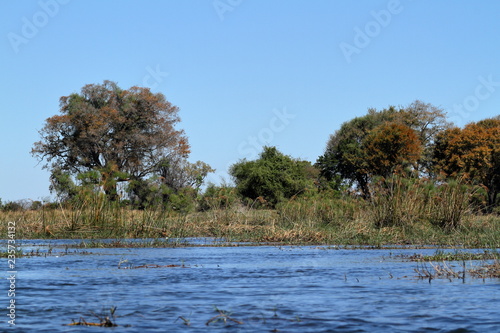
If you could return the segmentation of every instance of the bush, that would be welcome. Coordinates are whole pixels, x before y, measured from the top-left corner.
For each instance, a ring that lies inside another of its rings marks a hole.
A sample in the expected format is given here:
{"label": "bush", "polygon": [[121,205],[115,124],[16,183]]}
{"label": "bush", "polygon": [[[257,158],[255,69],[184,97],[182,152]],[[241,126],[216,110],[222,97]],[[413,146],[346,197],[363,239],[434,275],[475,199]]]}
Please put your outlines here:
{"label": "bush", "polygon": [[314,187],[315,169],[311,166],[309,162],[297,160],[283,154],[274,147],[265,147],[258,160],[250,161],[243,160],[231,166],[230,173],[235,180],[237,190],[240,195],[253,201],[260,198],[273,207],[279,202],[302,193],[309,187]]}
{"label": "bush", "polygon": [[236,188],[227,185],[217,186],[213,184],[209,184],[200,199],[198,209],[201,211],[207,211],[211,209],[227,209],[232,207],[238,200],[236,192]]}
{"label": "bush", "polygon": [[186,188],[182,188],[175,193],[170,194],[168,200],[167,207],[175,211],[185,214],[193,211],[195,207],[197,199],[197,190],[189,187],[184,187]]}
{"label": "bush", "polygon": [[2,209],[3,211],[16,212],[25,210],[22,203],[18,201],[10,201],[8,202],[2,206]]}

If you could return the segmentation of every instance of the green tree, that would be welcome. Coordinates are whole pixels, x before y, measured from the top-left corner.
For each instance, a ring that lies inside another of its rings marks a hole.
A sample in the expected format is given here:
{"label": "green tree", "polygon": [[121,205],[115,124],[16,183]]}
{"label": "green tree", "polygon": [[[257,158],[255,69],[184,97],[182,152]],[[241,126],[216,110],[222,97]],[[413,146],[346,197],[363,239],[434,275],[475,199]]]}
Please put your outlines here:
{"label": "green tree", "polygon": [[78,193],[78,187],[74,182],[70,174],[61,170],[60,168],[54,168],[51,173],[50,180],[51,184],[49,188],[52,194],[55,192],[59,200],[64,202],[73,199]]}
{"label": "green tree", "polygon": [[441,108],[435,106],[429,103],[425,103],[417,99],[405,108],[399,113],[395,122],[406,125],[415,131],[422,146],[422,152],[420,157],[415,166],[419,172],[432,177],[432,161],[433,149],[436,138],[441,132],[451,127],[453,125],[446,120],[446,112]]}
{"label": "green tree", "polygon": [[165,158],[159,163],[156,173],[160,176],[161,182],[176,192],[183,188],[189,187],[198,190],[203,183],[207,175],[215,171],[207,164],[201,161],[191,163],[185,159],[174,156]]}
{"label": "green tree", "polygon": [[170,159],[166,158],[159,163],[158,168],[150,179],[135,179],[129,182],[127,188],[128,196],[132,204],[142,209],[154,205],[160,205],[174,207],[181,207],[180,201],[193,199],[199,191],[207,175],[215,170],[205,163],[200,161],[191,163],[184,159]]}
{"label": "green tree", "polygon": [[370,174],[365,145],[366,137],[371,133],[373,129],[385,122],[393,121],[398,111],[394,106],[379,112],[373,109],[369,109],[368,114],[362,117],[357,117],[348,122],[343,123],[339,129],[329,138],[324,154],[318,158],[316,165],[320,170],[322,176],[331,182],[334,182],[334,187],[339,188],[341,184],[345,184],[350,187],[355,185],[366,199],[370,196],[369,186],[370,180]]}
{"label": "green tree", "polygon": [[189,145],[183,131],[174,128],[179,121],[178,108],[166,100],[163,94],[153,93],[147,88],[133,87],[124,91],[111,81],[104,81],[104,84],[93,84],[84,86],[79,94],[75,93],[60,98],[60,114],[47,119],[44,128],[40,131],[41,139],[33,145],[32,154],[40,160],[47,160],[44,167],[54,170],[58,169],[73,175],[93,170],[100,172],[102,188],[112,201],[118,198],[116,188],[117,182],[141,178],[153,173],[164,158],[171,156],[187,158],[189,151]]}
{"label": "green tree", "polygon": [[[403,167],[411,161],[415,170],[427,173],[430,157],[427,157],[438,132],[450,125],[446,122],[444,112],[440,109],[417,100],[405,108],[390,107],[379,111],[370,108],[365,116],[355,118],[342,124],[340,128],[329,138],[324,154],[319,157],[316,164],[324,178],[331,183],[333,188],[339,188],[343,185],[357,188],[365,198],[370,198],[370,191],[369,187],[373,176],[386,176],[391,170],[395,170],[399,166]],[[411,140],[406,140],[405,135],[411,135]],[[421,147],[417,148],[412,142],[418,143]],[[423,153],[416,157],[419,150]],[[404,145],[397,141],[403,140]]]}
{"label": "green tree", "polygon": [[273,207],[280,201],[302,193],[306,188],[314,185],[313,181],[314,177],[311,167],[310,162],[293,159],[289,156],[283,154],[274,147],[264,147],[263,151],[256,160],[252,161],[243,160],[231,166],[229,172],[235,182],[238,193],[244,197],[254,200],[258,198],[262,198]]}
{"label": "green tree", "polygon": [[157,181],[157,177],[152,177],[154,178],[146,180],[142,179],[135,179],[130,181],[127,187],[127,190],[129,201],[133,206],[140,209],[144,209],[153,206],[161,206],[165,204],[168,200],[169,196],[172,191],[168,189],[168,187],[164,185],[159,181]]}

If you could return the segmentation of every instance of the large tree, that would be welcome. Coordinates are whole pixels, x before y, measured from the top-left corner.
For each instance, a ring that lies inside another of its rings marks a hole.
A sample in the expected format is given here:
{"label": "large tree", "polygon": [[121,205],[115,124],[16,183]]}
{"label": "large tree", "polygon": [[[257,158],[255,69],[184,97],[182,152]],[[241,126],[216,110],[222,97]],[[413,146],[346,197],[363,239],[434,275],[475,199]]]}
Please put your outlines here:
{"label": "large tree", "polygon": [[101,176],[101,183],[106,194],[112,199],[116,199],[116,182],[131,179],[138,179],[156,171],[163,160],[170,158],[186,158],[190,152],[187,139],[183,131],[175,128],[180,119],[178,115],[178,108],[166,100],[162,93],[152,93],[148,88],[134,87],[124,91],[116,83],[105,80],[103,84],[90,84],[83,87],[80,93],[74,93],[60,98],[60,114],[47,119],[44,128],[39,132],[42,139],[34,144],[32,154],[41,160],[46,160],[45,168],[75,174],[91,171],[98,171]]}
{"label": "large tree", "polygon": [[422,146],[420,140],[415,131],[405,125],[394,123],[385,123],[375,128],[366,138],[364,146],[367,161],[368,171],[373,175],[378,175],[387,177],[399,169],[400,170],[415,168],[417,161],[421,158]]}
{"label": "large tree", "polygon": [[380,111],[370,108],[365,116],[355,118],[342,124],[339,130],[330,136],[324,154],[319,157],[316,164],[321,171],[321,175],[331,182],[332,186],[343,184],[350,186],[356,186],[364,197],[370,197],[369,185],[373,176],[385,176],[399,166],[404,167],[409,164],[413,165],[414,169],[425,173],[429,173],[429,152],[437,134],[444,128],[448,127],[443,110],[417,100],[404,108],[389,107]]}
{"label": "large tree", "polygon": [[491,210],[497,203],[498,194],[500,191],[500,118],[487,119],[474,123],[467,124],[463,129],[457,128],[451,128],[442,132],[437,138],[434,150],[434,164],[436,172],[440,172],[447,177],[462,177],[471,182],[482,186],[487,190],[488,196],[488,210]]}

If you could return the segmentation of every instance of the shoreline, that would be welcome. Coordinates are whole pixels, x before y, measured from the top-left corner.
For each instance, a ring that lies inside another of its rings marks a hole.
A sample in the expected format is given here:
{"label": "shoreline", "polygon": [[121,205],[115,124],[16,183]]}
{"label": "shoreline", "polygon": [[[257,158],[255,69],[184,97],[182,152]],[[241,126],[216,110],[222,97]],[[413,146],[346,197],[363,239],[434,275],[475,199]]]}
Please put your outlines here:
{"label": "shoreline", "polygon": [[13,220],[16,225],[16,240],[30,240],[37,239],[46,240],[69,239],[95,241],[106,239],[124,240],[131,239],[151,239],[157,242],[163,239],[179,239],[209,237],[225,240],[229,243],[242,243],[288,245],[363,246],[383,247],[388,246],[409,246],[420,247],[425,246],[457,248],[500,248],[500,215],[466,215],[458,228],[444,229],[425,221],[417,221],[403,225],[379,227],[373,224],[366,216],[361,215],[354,218],[341,217],[337,220],[326,223],[314,216],[308,218],[303,215],[294,219],[277,210],[251,209],[246,210],[236,209],[214,210],[185,214],[159,210],[132,210],[125,208],[117,208],[112,210],[99,212],[94,210],[55,210],[8,212],[0,212],[0,233],[6,235],[8,222]]}

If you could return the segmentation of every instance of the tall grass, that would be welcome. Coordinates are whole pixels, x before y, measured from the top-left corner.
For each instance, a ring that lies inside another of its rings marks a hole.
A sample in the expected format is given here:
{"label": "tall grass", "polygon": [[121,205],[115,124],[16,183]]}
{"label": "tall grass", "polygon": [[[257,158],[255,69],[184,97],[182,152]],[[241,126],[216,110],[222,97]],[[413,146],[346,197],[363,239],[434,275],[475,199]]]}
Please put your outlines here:
{"label": "tall grass", "polygon": [[447,183],[443,184],[437,188],[432,199],[429,201],[430,205],[430,221],[434,224],[445,229],[455,229],[461,226],[463,219],[471,210],[471,197],[475,191],[473,187],[465,185],[461,181],[451,180]]}
{"label": "tall grass", "polygon": [[463,220],[470,212],[470,204],[473,191],[472,187],[464,184],[460,181],[453,180],[437,185],[424,179],[408,179],[397,176],[393,176],[387,179],[382,179],[375,183],[372,189],[371,208],[373,222],[378,227],[411,227],[427,222],[447,230],[459,228]]}
{"label": "tall grass", "polygon": [[372,214],[371,218],[376,227],[391,227],[395,226],[402,227],[408,227],[415,223],[419,223],[426,214],[426,204],[427,200],[423,200],[425,196],[425,189],[413,180],[410,180],[399,177],[392,177],[388,179],[382,179],[375,183],[371,190],[372,196],[370,199],[370,210]]}
{"label": "tall grass", "polygon": [[373,188],[371,201],[351,196],[342,196],[335,192],[309,193],[279,203],[275,209],[256,209],[254,204],[243,205],[230,188],[213,190],[211,194],[203,197],[204,208],[197,211],[177,211],[156,205],[139,211],[107,200],[103,196],[97,195],[85,198],[69,206],[60,206],[56,209],[43,207],[38,210],[14,211],[0,211],[0,233],[7,235],[7,221],[16,221],[16,238],[71,238],[75,239],[128,238],[153,238],[214,237],[230,241],[273,242],[285,244],[373,245],[402,244],[477,247],[495,248],[500,246],[500,217],[496,215],[483,216],[472,214],[469,205],[469,197],[473,192],[470,188],[459,182],[436,185],[422,180],[408,180],[395,177],[378,184]]}

